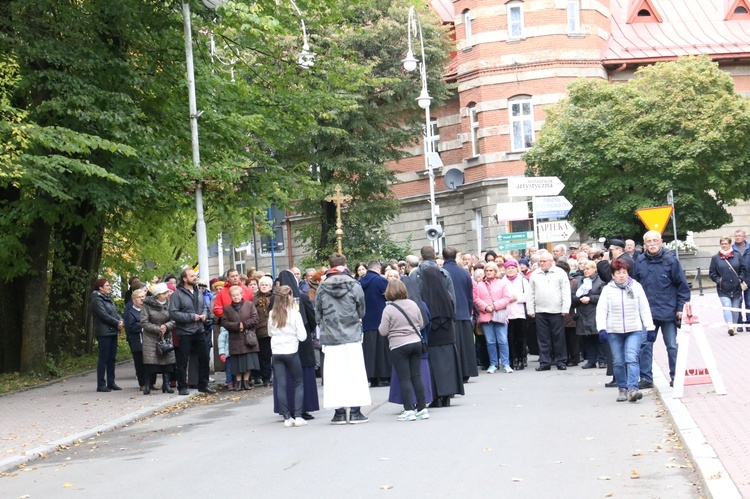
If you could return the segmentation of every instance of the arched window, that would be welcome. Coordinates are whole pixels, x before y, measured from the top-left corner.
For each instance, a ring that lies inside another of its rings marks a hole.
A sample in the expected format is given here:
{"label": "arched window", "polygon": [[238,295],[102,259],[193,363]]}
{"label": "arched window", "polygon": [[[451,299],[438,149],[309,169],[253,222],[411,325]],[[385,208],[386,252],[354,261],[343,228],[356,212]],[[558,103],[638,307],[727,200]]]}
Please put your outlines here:
{"label": "arched window", "polygon": [[479,150],[478,137],[479,126],[477,114],[476,104],[471,102],[468,106],[468,112],[470,127],[470,136],[472,151],[472,157],[478,157],[480,152]]}
{"label": "arched window", "polygon": [[465,9],[462,14],[463,22],[465,30],[465,38],[466,46],[470,46],[473,44],[472,39],[472,15],[470,10]]}
{"label": "arched window", "polygon": [[534,121],[532,100],[530,96],[518,96],[513,98],[509,99],[509,109],[511,144],[511,151],[523,151],[529,149],[532,145],[534,141],[533,125]]}

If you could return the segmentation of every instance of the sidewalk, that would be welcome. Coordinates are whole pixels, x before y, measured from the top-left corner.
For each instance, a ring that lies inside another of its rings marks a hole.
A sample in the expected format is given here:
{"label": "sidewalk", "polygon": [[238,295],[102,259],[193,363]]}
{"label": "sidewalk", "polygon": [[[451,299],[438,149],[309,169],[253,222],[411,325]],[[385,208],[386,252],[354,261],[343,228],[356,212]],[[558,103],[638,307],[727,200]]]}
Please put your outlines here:
{"label": "sidewalk", "polygon": [[140,390],[136,381],[133,361],[119,363],[116,367],[117,384],[122,387],[122,391],[103,393],[96,392],[96,371],[70,377],[34,388],[10,393],[0,396],[0,472],[7,471],[21,464],[51,453],[60,446],[71,446],[92,436],[129,424],[175,404],[181,403],[198,394],[197,390],[191,390],[191,396],[178,396],[176,389],[174,394],[166,394],[158,390],[145,397]]}
{"label": "sidewalk", "polygon": [[[657,339],[654,348],[654,379],[656,388],[674,423],[705,484],[704,491],[716,498],[750,497],[750,425],[747,420],[750,413],[750,377],[747,370],[750,351],[750,332],[742,332],[730,337],[727,333],[717,293],[712,290],[701,297],[694,291],[691,301],[694,315],[699,318],[727,389],[727,395],[715,395],[713,385],[700,385],[686,386],[681,400],[672,398],[672,389],[669,385],[669,372],[667,355],[661,338]],[[687,369],[705,367],[695,340],[691,341]],[[656,364],[662,369],[659,374]],[[689,325],[682,328],[689,331]]]}

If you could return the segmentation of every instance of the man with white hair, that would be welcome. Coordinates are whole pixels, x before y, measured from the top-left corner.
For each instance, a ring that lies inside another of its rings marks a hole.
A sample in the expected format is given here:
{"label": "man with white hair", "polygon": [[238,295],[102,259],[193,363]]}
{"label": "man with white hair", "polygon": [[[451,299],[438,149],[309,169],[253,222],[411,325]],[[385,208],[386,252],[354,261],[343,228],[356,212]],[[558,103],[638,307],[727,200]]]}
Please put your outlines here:
{"label": "man with white hair", "polygon": [[557,261],[561,258],[567,258],[567,249],[565,245],[563,244],[558,244],[553,247],[553,253],[552,253],[555,261]]}
{"label": "man with white hair", "polygon": [[539,268],[532,273],[530,279],[530,295],[527,301],[527,310],[529,317],[536,319],[537,336],[539,347],[539,365],[535,371],[549,371],[553,363],[559,370],[566,370],[567,356],[567,349],[565,339],[563,316],[567,315],[571,305],[571,293],[569,279],[565,272],[554,264],[554,256],[546,251],[540,251],[539,256]]}

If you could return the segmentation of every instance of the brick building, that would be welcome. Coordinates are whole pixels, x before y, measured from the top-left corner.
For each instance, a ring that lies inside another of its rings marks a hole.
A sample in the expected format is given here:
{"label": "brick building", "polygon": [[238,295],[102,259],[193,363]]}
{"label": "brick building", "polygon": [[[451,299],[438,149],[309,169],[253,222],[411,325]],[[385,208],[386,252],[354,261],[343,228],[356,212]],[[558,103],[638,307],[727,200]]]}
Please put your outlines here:
{"label": "brick building", "polygon": [[[498,233],[531,230],[531,221],[495,222],[497,203],[525,200],[508,198],[507,178],[524,174],[525,165],[520,157],[530,146],[545,120],[545,108],[565,97],[567,85],[578,77],[597,78],[612,82],[627,81],[639,66],[691,54],[708,54],[734,77],[737,93],[750,94],[750,3],[746,0],[530,0],[489,1],[481,0],[433,0],[430,5],[443,22],[453,26],[457,50],[446,77],[457,84],[456,95],[441,107],[431,109],[433,138],[444,166],[435,170],[436,203],[445,234],[439,243],[475,253],[484,248],[496,248]],[[403,201],[403,212],[389,228],[397,239],[405,240],[411,233],[413,250],[425,245],[424,226],[430,221],[429,188],[421,142],[410,150],[413,156],[394,165],[401,183],[393,186],[394,193]],[[716,251],[719,234],[732,234],[735,228],[750,228],[750,209],[743,205],[733,208],[734,226],[694,236],[696,241],[709,255]],[[463,185],[452,191],[446,186],[444,175],[449,169],[463,173]]]}

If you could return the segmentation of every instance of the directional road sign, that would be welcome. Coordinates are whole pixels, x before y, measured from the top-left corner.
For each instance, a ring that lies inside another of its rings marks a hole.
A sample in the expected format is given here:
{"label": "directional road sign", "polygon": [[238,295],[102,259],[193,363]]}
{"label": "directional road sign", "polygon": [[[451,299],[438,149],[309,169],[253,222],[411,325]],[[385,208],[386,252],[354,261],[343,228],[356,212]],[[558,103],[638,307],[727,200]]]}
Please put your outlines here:
{"label": "directional road sign", "polygon": [[550,196],[548,197],[535,197],[534,199],[535,207],[534,207],[536,218],[565,218],[573,206],[564,196]]}
{"label": "directional road sign", "polygon": [[514,250],[526,249],[534,245],[533,241],[513,241],[509,242],[505,242],[499,243],[497,247],[498,251],[503,252]]}
{"label": "directional road sign", "polygon": [[498,234],[497,239],[498,243],[510,242],[529,241],[533,240],[534,235],[533,231],[525,231],[521,232],[517,232]]}
{"label": "directional road sign", "polygon": [[555,196],[559,194],[565,186],[558,177],[508,177],[508,195],[512,197],[537,196]]}
{"label": "directional road sign", "polygon": [[673,211],[673,206],[660,206],[662,207],[645,208],[636,210],[636,214],[648,230],[656,230],[662,235]]}
{"label": "directional road sign", "polygon": [[560,241],[567,241],[576,229],[566,221],[561,221],[537,223],[537,231],[540,243]]}
{"label": "directional road sign", "polygon": [[529,209],[527,200],[520,202],[498,203],[497,206],[497,210],[495,214],[498,222],[524,220],[529,220]]}

